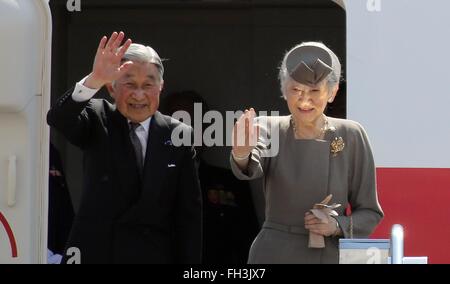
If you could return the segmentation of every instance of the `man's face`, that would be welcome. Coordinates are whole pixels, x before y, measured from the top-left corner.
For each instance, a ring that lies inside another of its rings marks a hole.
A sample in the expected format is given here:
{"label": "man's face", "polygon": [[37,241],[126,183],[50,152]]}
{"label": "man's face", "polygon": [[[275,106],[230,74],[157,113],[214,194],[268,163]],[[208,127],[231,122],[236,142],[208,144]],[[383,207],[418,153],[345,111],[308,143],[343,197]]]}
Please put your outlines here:
{"label": "man's face", "polygon": [[133,63],[129,70],[121,78],[116,81],[114,86],[108,88],[112,97],[115,99],[116,105],[120,113],[132,122],[138,123],[144,121],[155,113],[159,106],[159,101],[160,95],[163,85],[163,80],[161,82],[157,66],[151,63]]}

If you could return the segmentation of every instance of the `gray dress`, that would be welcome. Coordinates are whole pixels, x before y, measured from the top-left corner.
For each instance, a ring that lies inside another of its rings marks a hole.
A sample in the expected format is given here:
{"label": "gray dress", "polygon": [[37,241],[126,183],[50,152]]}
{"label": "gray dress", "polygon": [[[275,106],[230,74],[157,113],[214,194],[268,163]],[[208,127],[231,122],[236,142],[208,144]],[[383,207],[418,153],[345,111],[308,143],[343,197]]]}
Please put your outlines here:
{"label": "gray dress", "polygon": [[[232,171],[238,178],[248,180],[262,177],[266,204],[265,221],[262,229],[252,244],[249,255],[248,263],[338,263],[338,237],[325,237],[325,249],[308,248],[309,231],[304,228],[304,219],[305,213],[329,194],[333,194],[332,202],[341,203],[341,207],[336,210],[340,215],[336,218],[346,238],[350,237],[350,217],[344,215],[345,208],[350,204],[352,211],[353,237],[358,238],[368,237],[383,217],[383,213],[377,198],[374,161],[367,136],[361,125],[353,121],[333,118],[328,118],[330,129],[325,133],[324,140],[301,140],[295,139],[290,116],[257,118],[260,123],[264,121],[270,125],[276,123],[279,127],[279,154],[272,158],[264,157],[263,153],[267,148],[267,139],[262,139],[266,134],[269,138],[272,133],[261,133],[257,146],[252,152],[247,170],[241,171],[231,157]],[[342,137],[346,147],[335,155],[330,152],[331,141],[337,137]]]}

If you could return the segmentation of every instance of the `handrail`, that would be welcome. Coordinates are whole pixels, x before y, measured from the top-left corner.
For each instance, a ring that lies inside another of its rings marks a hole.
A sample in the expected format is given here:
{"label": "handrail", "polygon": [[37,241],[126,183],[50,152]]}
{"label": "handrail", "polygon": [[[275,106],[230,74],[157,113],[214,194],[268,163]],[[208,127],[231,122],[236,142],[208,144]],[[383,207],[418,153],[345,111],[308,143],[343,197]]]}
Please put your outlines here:
{"label": "handrail", "polygon": [[8,207],[14,207],[16,203],[16,196],[17,176],[17,168],[16,163],[17,159],[15,155],[13,155],[9,157],[8,162],[8,176],[7,197],[7,203]]}
{"label": "handrail", "polygon": [[402,226],[398,224],[394,224],[391,230],[391,258],[392,264],[403,264],[404,250],[404,231]]}

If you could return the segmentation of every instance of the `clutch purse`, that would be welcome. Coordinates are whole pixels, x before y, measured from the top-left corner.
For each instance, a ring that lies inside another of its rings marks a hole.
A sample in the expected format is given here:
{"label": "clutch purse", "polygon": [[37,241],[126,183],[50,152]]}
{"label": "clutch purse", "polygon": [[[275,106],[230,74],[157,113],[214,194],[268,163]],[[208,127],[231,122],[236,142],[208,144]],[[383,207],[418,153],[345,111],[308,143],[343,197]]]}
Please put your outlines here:
{"label": "clutch purse", "polygon": [[[319,219],[324,223],[330,222],[328,216],[338,216],[338,213],[333,209],[335,209],[341,206],[341,204],[336,204],[336,203],[329,205],[327,204],[332,200],[332,196],[330,193],[324,200],[319,203],[315,204],[310,211],[315,217]],[[308,248],[325,248],[325,241],[324,236],[320,235],[310,232],[309,235],[309,239]]]}

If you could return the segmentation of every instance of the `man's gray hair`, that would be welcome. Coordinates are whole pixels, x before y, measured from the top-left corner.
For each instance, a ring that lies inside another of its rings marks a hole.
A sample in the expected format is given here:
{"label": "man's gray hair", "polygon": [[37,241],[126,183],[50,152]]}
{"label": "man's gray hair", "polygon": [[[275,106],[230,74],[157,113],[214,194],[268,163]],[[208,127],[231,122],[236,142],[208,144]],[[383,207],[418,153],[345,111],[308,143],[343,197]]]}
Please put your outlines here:
{"label": "man's gray hair", "polygon": [[124,55],[122,62],[131,61],[136,62],[147,63],[151,63],[155,64],[159,72],[161,82],[163,80],[164,68],[161,59],[158,54],[154,49],[149,46],[147,46],[140,44],[132,43]]}
{"label": "man's gray hair", "polygon": [[305,45],[312,46],[316,46],[324,49],[328,51],[331,56],[332,60],[332,72],[324,79],[327,83],[328,88],[330,93],[334,88],[339,85],[340,80],[341,76],[341,64],[338,58],[335,53],[324,44],[320,42],[304,42],[298,45],[297,45],[288,51],[285,55],[281,64],[279,72],[279,76],[281,91],[284,97],[286,98],[285,90],[286,84],[288,80],[294,80],[290,76],[287,69],[286,62],[288,56],[293,50]]}

